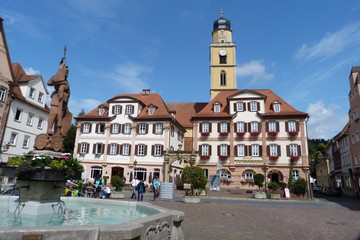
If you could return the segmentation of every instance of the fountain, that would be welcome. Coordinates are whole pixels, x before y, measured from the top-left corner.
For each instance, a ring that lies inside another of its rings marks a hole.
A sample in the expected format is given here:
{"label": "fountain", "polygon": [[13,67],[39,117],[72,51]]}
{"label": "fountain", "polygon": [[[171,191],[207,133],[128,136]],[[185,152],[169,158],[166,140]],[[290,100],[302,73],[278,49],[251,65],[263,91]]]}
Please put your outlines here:
{"label": "fountain", "polygon": [[72,116],[67,106],[70,94],[70,88],[67,80],[68,72],[65,56],[66,48],[57,73],[48,81],[48,85],[56,87],[52,97],[47,133],[38,135],[35,140],[35,149],[22,157],[12,158],[7,166],[1,166],[1,172],[6,176],[17,176],[17,187],[20,196],[0,196],[0,216],[4,219],[0,224],[0,239],[126,239],[183,239],[181,226],[184,216],[182,212],[168,210],[144,203],[86,198],[61,197],[64,191],[66,179],[80,177],[82,167],[75,158],[61,154],[64,139],[71,125]]}

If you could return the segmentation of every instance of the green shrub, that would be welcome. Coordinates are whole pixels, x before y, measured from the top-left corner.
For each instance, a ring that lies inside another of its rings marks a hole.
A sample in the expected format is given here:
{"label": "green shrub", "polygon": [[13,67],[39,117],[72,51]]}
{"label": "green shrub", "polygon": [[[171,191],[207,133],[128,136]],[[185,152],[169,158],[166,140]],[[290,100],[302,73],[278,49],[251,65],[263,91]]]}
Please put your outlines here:
{"label": "green shrub", "polygon": [[111,179],[111,184],[114,188],[115,186],[115,191],[122,191],[122,188],[125,184],[124,180],[121,177],[117,176],[112,176]]}
{"label": "green shrub", "polygon": [[254,180],[255,186],[256,184],[259,188],[259,192],[260,190],[260,188],[263,187],[263,183],[265,178],[263,174],[257,174],[255,175],[254,176]]}
{"label": "green shrub", "polygon": [[298,179],[293,183],[292,187],[292,191],[294,194],[301,195],[301,194],[304,195],[306,191],[306,187],[307,183],[305,179],[300,178]]}
{"label": "green shrub", "polygon": [[194,190],[195,189],[205,189],[205,185],[207,184],[207,179],[204,175],[204,171],[202,168],[195,166],[188,166],[186,167],[185,167],[182,173],[182,182],[192,184]]}
{"label": "green shrub", "polygon": [[272,190],[274,192],[281,186],[276,182],[269,182],[268,184],[268,188]]}

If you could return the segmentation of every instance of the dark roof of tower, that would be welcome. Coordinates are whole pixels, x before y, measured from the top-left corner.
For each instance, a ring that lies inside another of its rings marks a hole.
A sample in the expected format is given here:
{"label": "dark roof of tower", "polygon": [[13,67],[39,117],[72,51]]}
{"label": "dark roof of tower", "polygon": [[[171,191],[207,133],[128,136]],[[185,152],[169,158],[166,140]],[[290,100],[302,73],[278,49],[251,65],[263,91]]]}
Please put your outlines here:
{"label": "dark roof of tower", "polygon": [[221,17],[214,22],[213,27],[213,31],[222,30],[230,30],[231,32],[230,25],[231,25],[230,21],[225,18],[221,16]]}

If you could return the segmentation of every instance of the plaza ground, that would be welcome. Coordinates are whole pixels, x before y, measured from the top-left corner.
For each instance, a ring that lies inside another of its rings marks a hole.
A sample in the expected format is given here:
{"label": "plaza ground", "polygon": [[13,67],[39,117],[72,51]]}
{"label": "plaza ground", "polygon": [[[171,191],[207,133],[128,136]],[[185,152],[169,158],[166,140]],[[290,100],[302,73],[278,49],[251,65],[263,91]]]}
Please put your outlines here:
{"label": "plaza ground", "polygon": [[[185,212],[185,219],[182,224],[182,228],[186,239],[192,239],[197,240],[204,239],[208,240],[215,239],[251,239],[283,240],[295,239],[325,239],[329,240],[334,239],[355,240],[360,239],[360,200],[358,199],[343,197],[327,197],[319,196],[313,200],[302,199],[280,200],[259,200],[251,199],[249,194],[239,193],[233,193],[226,191],[219,193],[210,193],[202,199],[200,204],[187,204],[180,202],[184,191],[175,191],[175,195],[173,200],[164,200],[152,201],[151,193],[146,193],[144,201],[166,208]],[[130,192],[126,192],[127,200],[129,200]]]}

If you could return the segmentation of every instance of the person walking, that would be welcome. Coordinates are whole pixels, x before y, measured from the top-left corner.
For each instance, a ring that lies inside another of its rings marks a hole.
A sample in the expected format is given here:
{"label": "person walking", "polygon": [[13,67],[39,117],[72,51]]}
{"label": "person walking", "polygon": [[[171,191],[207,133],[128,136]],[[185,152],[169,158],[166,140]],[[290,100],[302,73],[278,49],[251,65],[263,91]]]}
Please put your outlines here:
{"label": "person walking", "polygon": [[139,184],[137,185],[138,197],[138,201],[143,201],[143,195],[145,192],[145,184],[143,180],[140,180]]}
{"label": "person walking", "polygon": [[136,176],[132,179],[131,183],[132,187],[132,193],[131,198],[133,199],[137,199],[136,192],[136,188],[139,183],[139,181]]}
{"label": "person walking", "polygon": [[160,183],[157,176],[156,176],[153,181],[153,188],[154,194],[153,199],[154,201],[157,200],[157,199],[159,195],[159,191]]}

